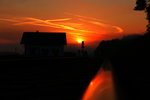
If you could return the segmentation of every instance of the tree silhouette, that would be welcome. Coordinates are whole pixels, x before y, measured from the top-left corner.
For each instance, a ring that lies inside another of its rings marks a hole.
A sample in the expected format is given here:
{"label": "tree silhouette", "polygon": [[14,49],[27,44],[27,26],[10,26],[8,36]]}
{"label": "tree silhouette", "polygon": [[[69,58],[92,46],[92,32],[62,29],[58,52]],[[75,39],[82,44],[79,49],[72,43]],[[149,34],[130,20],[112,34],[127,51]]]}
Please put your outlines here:
{"label": "tree silhouette", "polygon": [[150,0],[137,0],[136,3],[136,7],[133,9],[139,11],[143,11],[144,10],[146,12],[147,16],[146,20],[147,19],[148,20],[147,31],[149,34],[150,30]]}

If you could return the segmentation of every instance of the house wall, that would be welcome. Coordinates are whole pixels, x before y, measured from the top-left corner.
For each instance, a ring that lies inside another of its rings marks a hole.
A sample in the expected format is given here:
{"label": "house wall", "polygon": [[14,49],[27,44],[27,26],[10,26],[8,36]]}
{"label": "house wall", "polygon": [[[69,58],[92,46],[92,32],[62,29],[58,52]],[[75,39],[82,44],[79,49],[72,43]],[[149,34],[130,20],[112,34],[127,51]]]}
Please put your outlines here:
{"label": "house wall", "polygon": [[64,52],[64,46],[63,45],[55,46],[48,46],[34,45],[25,45],[25,55],[28,56],[63,56]]}

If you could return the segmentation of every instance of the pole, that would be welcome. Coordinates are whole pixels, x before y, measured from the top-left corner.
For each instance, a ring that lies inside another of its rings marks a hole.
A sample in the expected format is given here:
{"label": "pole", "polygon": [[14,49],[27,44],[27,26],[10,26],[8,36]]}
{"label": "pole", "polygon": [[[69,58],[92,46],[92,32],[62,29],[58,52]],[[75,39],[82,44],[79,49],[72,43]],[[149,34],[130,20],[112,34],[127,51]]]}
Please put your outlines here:
{"label": "pole", "polygon": [[81,47],[83,50],[85,46],[84,45],[84,41],[82,41],[82,45]]}

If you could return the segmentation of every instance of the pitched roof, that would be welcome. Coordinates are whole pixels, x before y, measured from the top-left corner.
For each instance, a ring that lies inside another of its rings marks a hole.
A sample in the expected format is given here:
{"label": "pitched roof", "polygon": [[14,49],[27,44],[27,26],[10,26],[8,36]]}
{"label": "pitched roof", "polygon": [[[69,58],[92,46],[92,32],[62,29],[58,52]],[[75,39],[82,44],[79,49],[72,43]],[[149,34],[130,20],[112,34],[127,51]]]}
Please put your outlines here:
{"label": "pitched roof", "polygon": [[44,32],[24,32],[22,37],[21,44],[24,44],[28,45],[26,44],[33,45],[66,45],[67,44],[66,39],[66,33],[54,33],[50,32],[52,33]]}

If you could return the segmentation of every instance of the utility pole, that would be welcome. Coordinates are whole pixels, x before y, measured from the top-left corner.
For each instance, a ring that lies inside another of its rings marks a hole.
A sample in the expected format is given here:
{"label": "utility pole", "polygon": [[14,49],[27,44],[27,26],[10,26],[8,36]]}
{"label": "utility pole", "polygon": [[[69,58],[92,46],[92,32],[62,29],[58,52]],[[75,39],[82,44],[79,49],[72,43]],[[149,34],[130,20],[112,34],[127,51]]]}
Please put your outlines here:
{"label": "utility pole", "polygon": [[87,56],[87,51],[85,49],[85,42],[83,41],[82,40],[81,49],[82,56]]}
{"label": "utility pole", "polygon": [[84,46],[84,41],[82,41],[82,42],[81,46],[82,45],[81,47],[84,51],[85,44]]}

